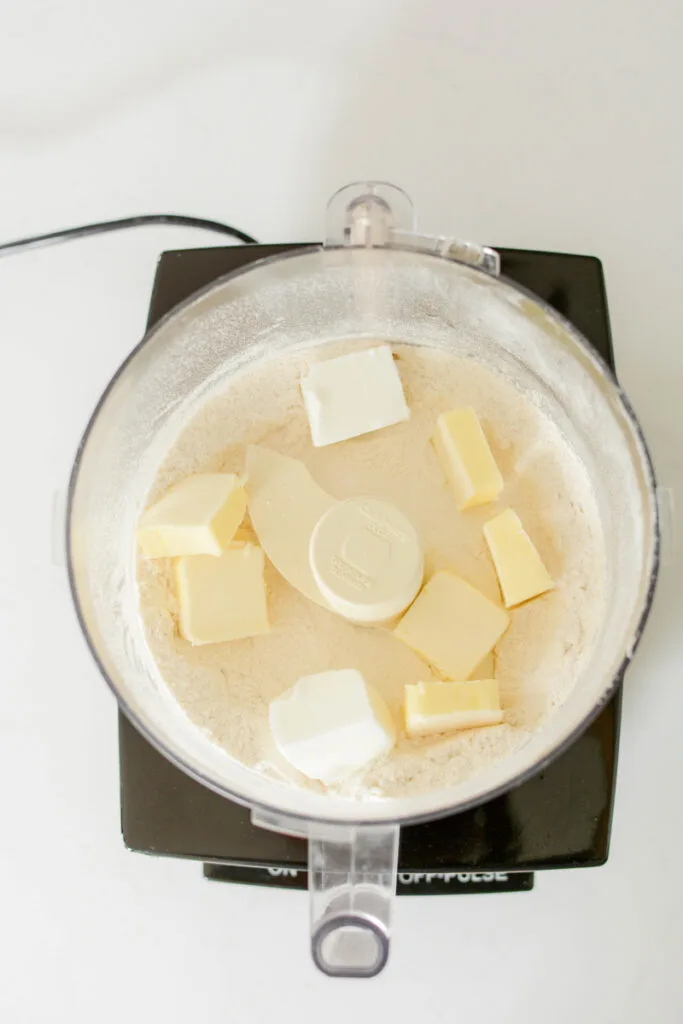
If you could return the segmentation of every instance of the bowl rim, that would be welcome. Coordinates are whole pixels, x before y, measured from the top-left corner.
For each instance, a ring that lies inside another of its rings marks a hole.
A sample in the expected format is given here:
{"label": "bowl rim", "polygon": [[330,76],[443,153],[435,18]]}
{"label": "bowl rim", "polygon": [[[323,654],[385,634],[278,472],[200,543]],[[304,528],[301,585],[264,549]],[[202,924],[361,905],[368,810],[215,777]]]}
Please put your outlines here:
{"label": "bowl rim", "polygon": [[[400,818],[383,815],[358,819],[353,816],[354,800],[348,799],[349,816],[343,818],[306,815],[251,800],[218,782],[183,760],[182,756],[168,747],[138,715],[119,692],[102,661],[87,628],[75,574],[71,535],[72,516],[82,462],[90,435],[110,394],[127,368],[144,348],[175,318],[188,312],[210,294],[246,275],[274,263],[305,258],[315,253],[344,251],[349,247],[316,245],[301,246],[252,261],[220,276],[187,297],[154,322],[117,368],[101,394],[89,418],[78,445],[68,483],[65,521],[67,574],[72,602],[81,631],[94,661],[122,711],[137,731],[163,756],[181,771],[220,796],[273,817],[303,824],[313,821],[317,824],[356,827],[369,827],[423,823],[466,811],[504,795],[538,774],[572,745],[595,720],[617,691],[639,644],[652,608],[661,562],[661,527],[657,496],[657,482],[653,460],[638,418],[613,369],[596,349],[575,326],[531,290],[502,274],[493,277],[485,270],[438,253],[412,249],[406,246],[391,246],[389,253],[403,253],[454,265],[496,281],[531,301],[559,325],[612,387],[641,452],[652,509],[651,562],[648,583],[630,644],[610,684],[590,710],[560,742],[534,763],[486,792],[447,806]],[[380,808],[386,801],[379,801],[372,807]]]}

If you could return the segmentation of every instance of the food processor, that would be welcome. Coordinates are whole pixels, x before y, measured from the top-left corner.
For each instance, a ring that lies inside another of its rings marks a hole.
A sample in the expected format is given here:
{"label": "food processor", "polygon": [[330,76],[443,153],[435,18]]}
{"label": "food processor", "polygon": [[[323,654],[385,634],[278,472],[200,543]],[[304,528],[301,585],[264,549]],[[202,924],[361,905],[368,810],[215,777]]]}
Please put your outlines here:
{"label": "food processor", "polygon": [[[550,307],[500,275],[497,252],[486,247],[416,233],[411,202],[401,190],[383,183],[362,183],[340,190],[329,204],[325,243],[254,263],[200,291],[163,318],[125,361],[100,401],[81,444],[70,484],[67,533],[69,575],[78,615],[90,648],[122,709],[141,734],[180,769],[220,795],[249,806],[256,825],[308,839],[312,953],[317,966],[330,975],[372,976],[387,963],[400,825],[465,811],[523,782],[567,747],[600,711],[613,694],[638,643],[652,599],[658,564],[659,536],[654,476],[644,440],[630,405],[610,371],[577,330]],[[243,767],[189,722],[163,682],[147,648],[138,609],[135,569],[135,528],[157,468],[182,426],[237,370],[275,355],[351,339],[377,339],[428,346],[485,363],[528,394],[554,421],[585,464],[595,494],[605,538],[607,592],[600,638],[567,700],[529,741],[502,762],[450,788],[410,797],[356,801],[287,786]]]}

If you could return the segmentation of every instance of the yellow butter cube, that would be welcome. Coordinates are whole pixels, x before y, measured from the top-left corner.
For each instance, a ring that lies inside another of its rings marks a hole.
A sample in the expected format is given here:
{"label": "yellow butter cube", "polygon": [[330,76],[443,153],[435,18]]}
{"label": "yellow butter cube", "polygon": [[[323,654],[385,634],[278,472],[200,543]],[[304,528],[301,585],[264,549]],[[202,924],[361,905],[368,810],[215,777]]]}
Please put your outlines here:
{"label": "yellow butter cube", "polygon": [[483,530],[495,566],[506,607],[513,607],[542,594],[553,588],[554,584],[538,552],[524,529],[518,515],[511,509],[507,509],[484,525]]}
{"label": "yellow butter cube", "polygon": [[470,406],[442,414],[438,419],[436,431],[432,439],[442,468],[449,482],[459,509],[467,509],[495,500],[503,488],[503,480],[475,411]]}
{"label": "yellow butter cube", "polygon": [[157,502],[143,514],[138,525],[137,538],[143,553],[147,558],[176,557],[201,554],[217,556],[228,547],[245,515],[247,501],[242,482],[235,474],[196,474],[188,477],[173,487]]}
{"label": "yellow butter cube", "polygon": [[509,624],[509,615],[463,579],[448,571],[438,573],[427,583],[394,631],[394,635],[406,643],[450,679],[465,680],[491,651]]}
{"label": "yellow butter cube", "polygon": [[180,611],[179,622],[181,635],[194,645],[224,642],[268,633],[270,629],[267,611],[267,598],[264,577],[264,555],[259,547],[246,543],[230,548],[217,557],[203,555],[187,556],[179,559],[176,566],[177,588]]}
{"label": "yellow butter cube", "polygon": [[492,678],[462,682],[423,682],[405,686],[404,712],[406,731],[409,737],[425,736],[438,733],[500,724],[503,720],[498,683]]}

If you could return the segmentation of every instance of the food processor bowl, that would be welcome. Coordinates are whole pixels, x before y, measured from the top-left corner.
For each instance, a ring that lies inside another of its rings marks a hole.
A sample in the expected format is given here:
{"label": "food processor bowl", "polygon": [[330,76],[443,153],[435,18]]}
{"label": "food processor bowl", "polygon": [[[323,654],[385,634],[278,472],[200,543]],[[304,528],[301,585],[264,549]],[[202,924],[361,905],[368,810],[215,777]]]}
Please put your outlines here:
{"label": "food processor bowl", "polygon": [[[143,735],[179,768],[225,797],[249,805],[258,825],[308,837],[313,959],[327,974],[375,975],[386,963],[400,824],[451,814],[489,799],[527,779],[561,751],[589,724],[613,694],[638,643],[651,602],[658,566],[659,535],[654,474],[634,411],[613,375],[582,336],[549,306],[500,276],[496,252],[478,246],[415,234],[409,198],[391,186],[368,182],[342,190],[330,203],[326,244],[254,263],[197,293],[161,320],[127,358],[99,401],[79,449],[70,484],[67,529],[68,568],[76,611],[92,653],[124,712]],[[185,423],[241,369],[284,353],[348,340],[379,339],[410,345],[428,346],[482,363],[503,374],[551,417],[584,463],[592,485],[604,533],[607,595],[599,642],[585,660],[570,695],[531,739],[501,762],[449,788],[397,798],[355,800],[291,786],[243,766],[190,721],[167,688],[148,649],[138,605],[135,529],[159,465]]]}

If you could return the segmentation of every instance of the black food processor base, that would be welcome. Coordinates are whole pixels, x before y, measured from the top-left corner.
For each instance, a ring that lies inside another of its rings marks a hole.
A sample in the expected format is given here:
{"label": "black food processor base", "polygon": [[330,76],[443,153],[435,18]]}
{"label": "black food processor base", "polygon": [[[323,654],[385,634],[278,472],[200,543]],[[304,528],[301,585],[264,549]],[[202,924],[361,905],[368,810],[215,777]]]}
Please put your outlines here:
{"label": "black food processor base", "polygon": [[[533,872],[544,869],[602,865],[607,860],[616,771],[621,698],[620,690],[588,730],[544,771],[512,791],[473,810],[430,823],[401,828],[398,894],[432,894],[528,890],[533,887]],[[306,888],[306,841],[253,827],[248,809],[222,798],[188,777],[160,755],[121,714],[119,721],[122,834],[129,850],[203,861],[207,879],[293,888]],[[536,293],[572,322],[613,367],[613,355],[603,273],[599,259],[577,255],[501,249],[502,273]],[[253,245],[164,252],[158,263],[149,316],[150,326],[191,293],[249,262],[292,249],[292,245]]]}

